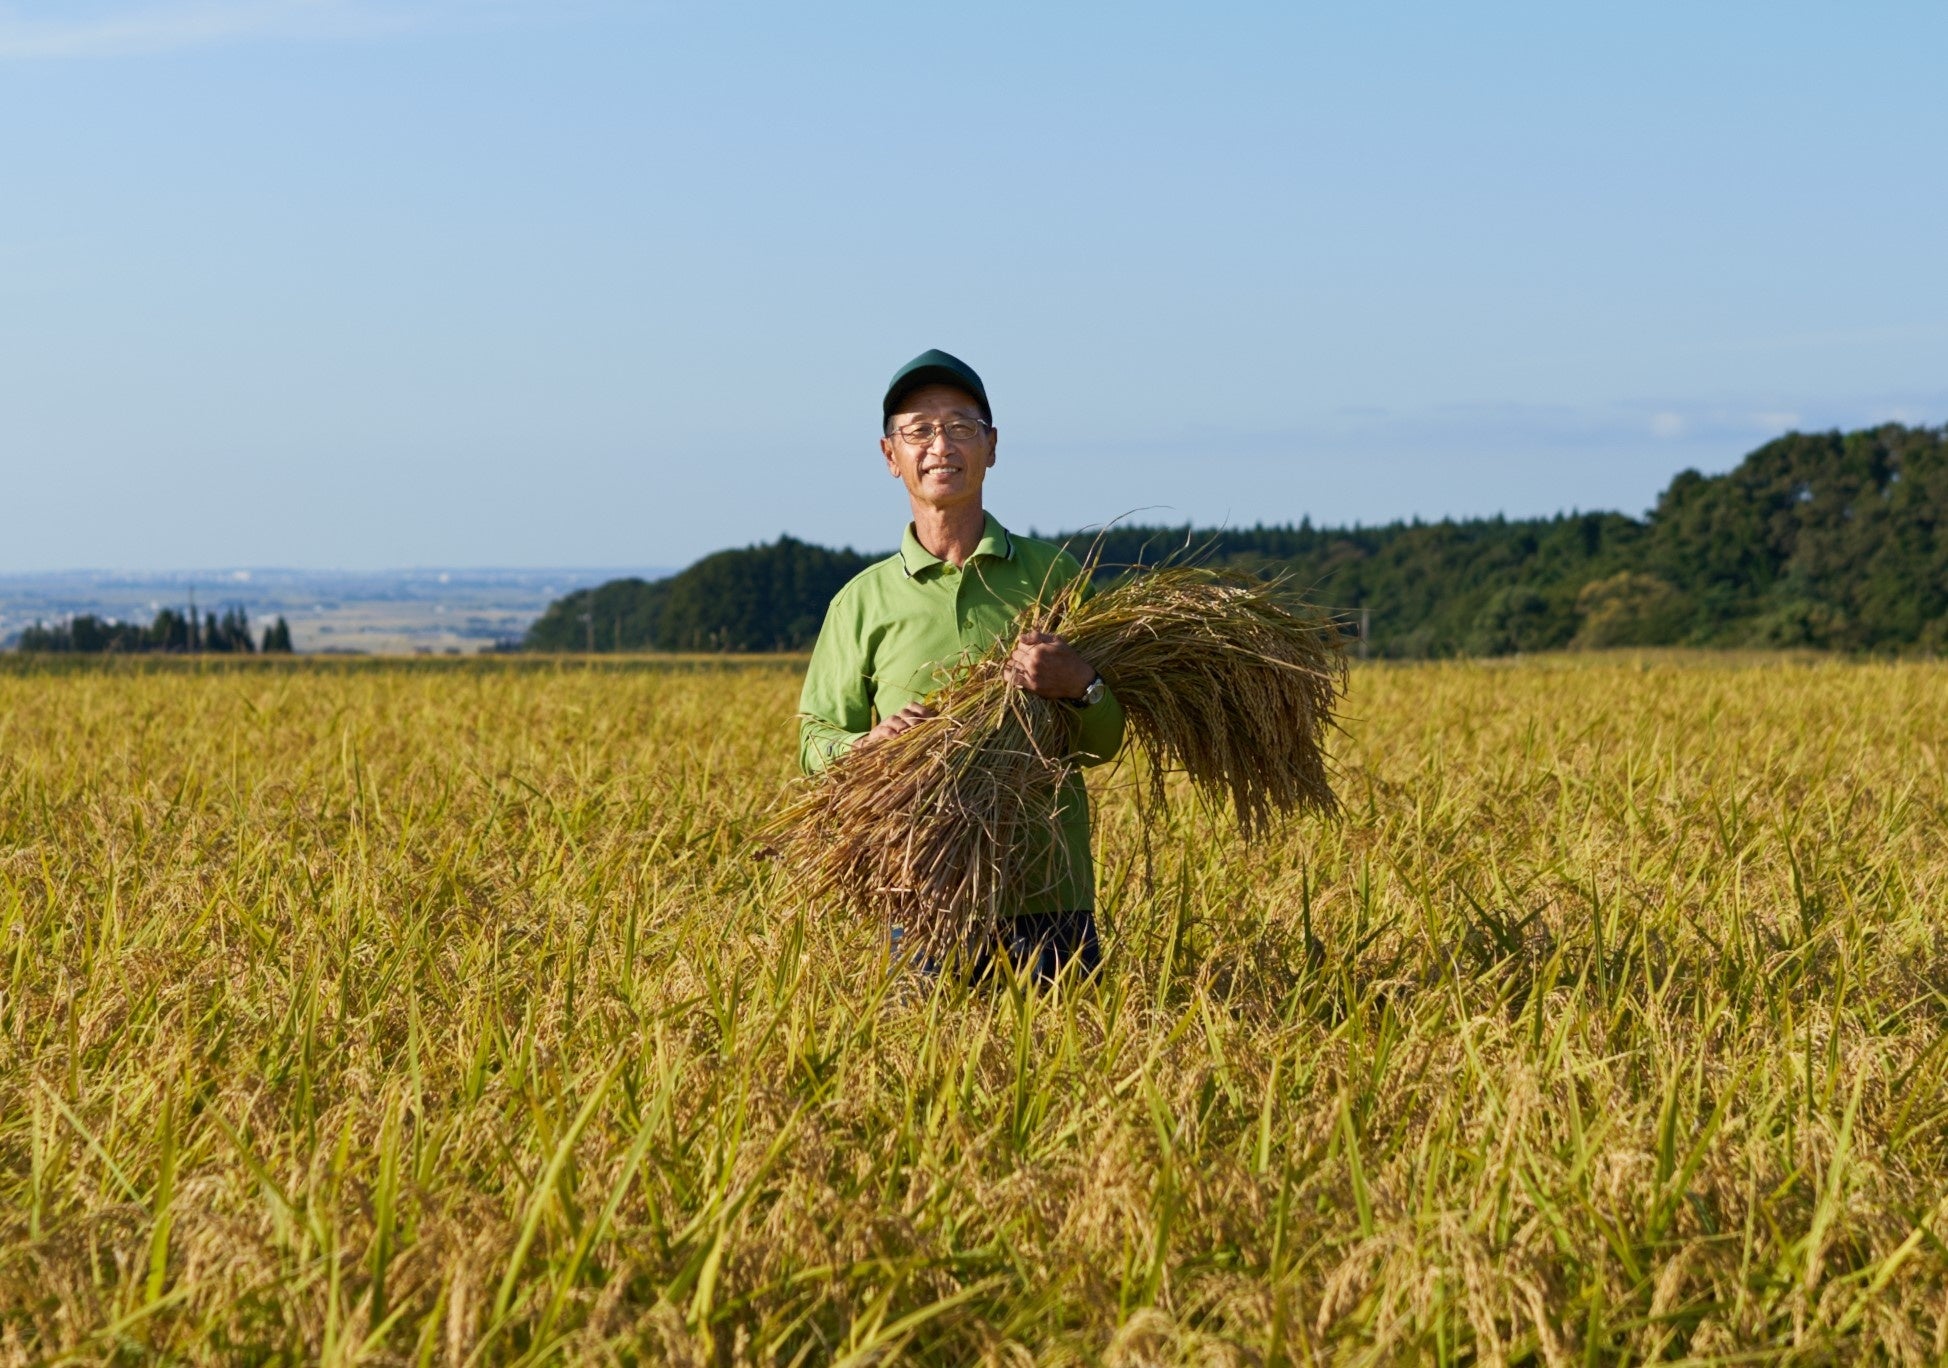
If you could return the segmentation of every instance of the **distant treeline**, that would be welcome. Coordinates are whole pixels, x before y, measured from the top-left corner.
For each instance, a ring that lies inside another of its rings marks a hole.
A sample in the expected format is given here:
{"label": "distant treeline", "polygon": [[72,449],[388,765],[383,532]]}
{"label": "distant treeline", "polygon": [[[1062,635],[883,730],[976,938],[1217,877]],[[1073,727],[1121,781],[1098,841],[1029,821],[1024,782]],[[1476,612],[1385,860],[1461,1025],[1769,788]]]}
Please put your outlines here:
{"label": "distant treeline", "polygon": [[164,607],[148,625],[109,620],[92,615],[80,615],[51,625],[37,624],[22,631],[17,648],[23,651],[83,653],[142,653],[146,652],[215,653],[289,653],[293,650],[289,625],[281,614],[263,631],[261,644],[254,642],[246,610],[239,606],[225,609],[221,615],[209,611],[199,620],[193,608],[186,612]]}
{"label": "distant treeline", "polygon": [[[1104,574],[1173,556],[1287,576],[1316,603],[1368,628],[1368,649],[1382,656],[1494,655],[1569,647],[1684,645],[1948,651],[1948,429],[1889,425],[1851,433],[1790,434],[1760,447],[1723,476],[1681,472],[1642,520],[1618,513],[1394,523],[1370,528],[1260,527],[1233,529],[1115,527],[1101,537]],[[716,553],[668,580],[619,580],[559,599],[530,630],[525,645],[538,650],[797,650],[811,644],[832,593],[874,558],[785,539],[772,544]],[[1093,535],[1055,537],[1085,555]]]}

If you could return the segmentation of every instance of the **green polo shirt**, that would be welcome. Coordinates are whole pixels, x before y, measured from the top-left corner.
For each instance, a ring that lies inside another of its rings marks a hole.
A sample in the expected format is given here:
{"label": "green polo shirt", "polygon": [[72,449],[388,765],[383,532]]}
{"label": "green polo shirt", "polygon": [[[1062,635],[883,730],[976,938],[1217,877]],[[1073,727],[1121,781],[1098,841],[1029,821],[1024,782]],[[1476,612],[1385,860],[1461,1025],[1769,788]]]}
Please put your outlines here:
{"label": "green polo shirt", "polygon": [[[982,656],[1011,635],[1018,613],[1081,575],[1081,566],[1066,550],[1042,540],[1012,535],[990,515],[978,546],[960,569],[925,550],[909,523],[899,552],[865,569],[840,590],[828,608],[801,691],[800,766],[808,775],[823,770],[880,721],[947,684],[961,662]],[[1015,913],[1094,909],[1094,889],[1087,793],[1079,774],[1070,774],[1060,800],[1065,854],[1055,886],[1027,893]],[[1077,760],[1087,766],[1113,759],[1122,744],[1125,717],[1119,703],[1108,693],[1094,706],[1078,710]]]}

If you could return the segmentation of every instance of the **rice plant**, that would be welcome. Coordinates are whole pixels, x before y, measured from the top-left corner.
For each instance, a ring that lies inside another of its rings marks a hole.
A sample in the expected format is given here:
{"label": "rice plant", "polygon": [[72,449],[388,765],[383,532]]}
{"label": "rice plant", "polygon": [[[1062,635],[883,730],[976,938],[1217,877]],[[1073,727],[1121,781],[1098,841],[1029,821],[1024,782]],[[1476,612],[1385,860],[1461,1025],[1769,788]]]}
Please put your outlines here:
{"label": "rice plant", "polygon": [[1356,668],[1331,753],[1342,812],[1248,844],[1200,804],[1173,801],[1145,850],[1142,782],[1128,773],[1096,795],[1107,963],[1095,983],[902,986],[873,928],[811,900],[756,836],[790,779],[796,664],[281,662],[0,668],[0,1359],[10,1362],[656,1363],[1933,1362],[1948,1352],[1948,935],[1941,665],[1649,656]]}

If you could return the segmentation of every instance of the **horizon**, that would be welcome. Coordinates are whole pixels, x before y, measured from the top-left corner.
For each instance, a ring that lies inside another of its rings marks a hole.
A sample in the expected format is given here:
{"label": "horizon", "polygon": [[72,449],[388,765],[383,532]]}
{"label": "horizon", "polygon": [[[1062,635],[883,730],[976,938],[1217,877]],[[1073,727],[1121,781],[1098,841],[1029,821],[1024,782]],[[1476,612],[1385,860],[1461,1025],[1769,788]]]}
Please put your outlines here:
{"label": "horizon", "polygon": [[674,573],[669,566],[531,565],[500,564],[465,565],[457,564],[354,566],[326,566],[216,564],[199,566],[59,566],[43,570],[0,571],[0,581],[64,577],[138,578],[207,576],[213,586],[244,577],[240,582],[249,583],[258,575],[339,576],[360,578],[433,576],[457,574],[538,577],[549,575]]}
{"label": "horizon", "polygon": [[[1372,603],[1413,604],[1388,652],[1499,651],[1569,645],[1729,641],[1940,648],[1948,621],[1925,561],[1929,510],[1938,496],[1948,427],[1886,427],[1799,435],[1755,450],[1732,477],[1678,473],[1666,493],[1686,484],[1677,517],[1574,509],[1534,518],[1398,519],[1367,525],[1258,522],[1200,529],[1131,516],[1107,527],[1044,534],[1032,521],[1024,529],[1121,564],[1142,564],[1167,543],[1259,565],[1269,556],[1317,588],[1346,571],[1333,603],[1358,609],[1362,643]],[[677,579],[724,589],[714,608],[663,584],[665,567],[419,568],[402,571],[267,569],[49,572],[0,575],[0,647],[29,651],[194,649],[168,622],[256,617],[266,646],[329,654],[463,654],[524,649],[597,651],[600,636],[614,649],[799,648],[841,583],[885,552],[824,548],[785,535],[777,541],[720,549]],[[1786,493],[1798,531],[1783,554],[1773,517]],[[1735,563],[1742,591],[1724,599],[1722,570]],[[792,587],[754,608],[750,586]],[[1427,599],[1430,578],[1447,584]],[[232,646],[211,627],[219,652]]]}
{"label": "horizon", "polygon": [[[767,537],[750,535],[710,549],[681,563],[605,565],[541,564],[442,564],[358,566],[328,566],[215,564],[200,566],[61,566],[38,570],[0,570],[0,583],[94,577],[112,584],[118,579],[136,582],[171,581],[198,588],[192,581],[205,578],[213,590],[228,584],[251,584],[256,576],[341,577],[352,579],[406,579],[455,575],[571,579],[667,578],[715,552],[769,545],[784,537],[827,547],[870,554],[896,545],[897,533],[880,546],[853,542],[830,542],[784,530]],[[1401,515],[1371,520],[1322,521],[1308,516],[1198,523],[1193,520],[1158,520],[1127,515],[1111,521],[1120,526],[1211,532],[1247,528],[1297,528],[1309,523],[1315,530],[1377,530],[1389,527],[1475,522],[1560,520],[1595,515],[1619,515],[1641,522],[1654,514],[1654,502],[1637,512],[1618,507],[1575,506],[1525,514],[1499,510],[1458,515]],[[1794,429],[1744,451],[1725,470],[1703,471],[1692,465],[1671,471],[1659,493],[1681,474],[1692,471],[1709,476],[1723,474],[1772,441],[1791,436],[1849,432],[1849,428]],[[1017,521],[1016,528],[1032,536],[1073,537],[1098,531],[1108,523],[1058,527],[1045,532],[1033,521]],[[1906,423],[1908,427],[1948,430],[1948,421],[1937,423]],[[1142,514],[1165,510],[1143,509]]]}

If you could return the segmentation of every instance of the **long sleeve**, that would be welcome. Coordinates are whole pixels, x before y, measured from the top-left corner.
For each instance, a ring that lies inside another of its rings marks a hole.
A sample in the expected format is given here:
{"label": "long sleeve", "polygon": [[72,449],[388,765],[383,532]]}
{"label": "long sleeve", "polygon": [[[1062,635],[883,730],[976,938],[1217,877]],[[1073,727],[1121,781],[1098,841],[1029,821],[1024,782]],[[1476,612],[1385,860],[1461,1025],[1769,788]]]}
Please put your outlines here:
{"label": "long sleeve", "polygon": [[870,666],[855,606],[843,592],[829,606],[801,689],[799,762],[802,773],[815,775],[846,753],[872,727],[872,699],[869,686]]}
{"label": "long sleeve", "polygon": [[1076,737],[1077,758],[1086,766],[1098,765],[1114,759],[1120,750],[1125,734],[1125,712],[1112,692],[1106,688],[1103,697],[1093,706],[1079,710]]}

